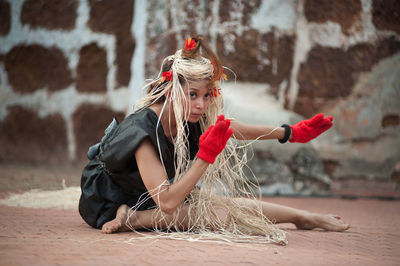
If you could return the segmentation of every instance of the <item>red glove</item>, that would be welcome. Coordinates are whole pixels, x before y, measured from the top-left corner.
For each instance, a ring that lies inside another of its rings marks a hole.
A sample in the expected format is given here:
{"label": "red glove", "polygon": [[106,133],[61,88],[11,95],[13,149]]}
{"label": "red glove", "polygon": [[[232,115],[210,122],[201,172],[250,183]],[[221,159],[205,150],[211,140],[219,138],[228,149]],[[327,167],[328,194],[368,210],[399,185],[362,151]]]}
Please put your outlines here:
{"label": "red glove", "polygon": [[305,143],[315,138],[330,128],[333,124],[332,125],[333,118],[330,116],[324,118],[324,114],[321,113],[316,115],[312,118],[308,120],[301,121],[295,125],[291,126],[293,135],[293,139],[289,142],[294,142]]}
{"label": "red glove", "polygon": [[231,136],[233,132],[232,128],[229,128],[230,124],[230,120],[224,118],[224,115],[219,115],[216,124],[211,126],[200,136],[199,143],[199,151],[197,157],[209,163],[214,163],[216,157],[221,153],[225,146],[228,140]]}

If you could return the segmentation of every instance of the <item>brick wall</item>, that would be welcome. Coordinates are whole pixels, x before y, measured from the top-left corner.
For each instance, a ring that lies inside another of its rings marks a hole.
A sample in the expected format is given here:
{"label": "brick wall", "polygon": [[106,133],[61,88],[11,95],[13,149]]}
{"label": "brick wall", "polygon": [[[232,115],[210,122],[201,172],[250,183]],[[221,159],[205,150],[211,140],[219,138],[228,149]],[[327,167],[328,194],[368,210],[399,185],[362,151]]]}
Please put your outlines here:
{"label": "brick wall", "polygon": [[[255,162],[256,173],[267,185],[288,184],[294,193],[308,193],[313,191],[343,189],[345,183],[351,187],[358,180],[383,184],[393,191],[398,190],[400,179],[400,79],[400,3],[394,0],[319,1],[315,0],[186,1],[72,0],[0,0],[0,162],[53,162],[85,160],[86,148],[100,139],[106,126],[114,115],[121,119],[132,110],[132,105],[139,96],[144,79],[157,76],[161,60],[181,46],[188,35],[200,33],[206,36],[224,64],[236,73],[238,84],[263,84],[265,94],[275,98],[280,110],[296,118],[309,117],[319,112],[327,113],[335,117],[335,126],[329,135],[318,142],[300,147],[293,145],[290,151],[278,149],[256,151]],[[316,164],[305,166],[307,158],[313,158],[315,152]],[[309,167],[307,176],[314,178],[305,180],[301,167]],[[277,169],[269,173],[267,169]]]}

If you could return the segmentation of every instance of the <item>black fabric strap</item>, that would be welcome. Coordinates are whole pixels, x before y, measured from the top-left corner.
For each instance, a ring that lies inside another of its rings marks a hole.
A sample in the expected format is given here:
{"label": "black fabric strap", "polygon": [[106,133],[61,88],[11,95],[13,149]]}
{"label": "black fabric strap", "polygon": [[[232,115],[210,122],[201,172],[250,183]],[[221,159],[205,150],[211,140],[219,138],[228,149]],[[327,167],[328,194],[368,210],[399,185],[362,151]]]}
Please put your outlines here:
{"label": "black fabric strap", "polygon": [[285,133],[283,138],[282,139],[278,139],[279,142],[282,143],[282,144],[287,142],[289,138],[291,133],[291,129],[289,125],[285,124],[284,123],[281,127],[285,128]]}

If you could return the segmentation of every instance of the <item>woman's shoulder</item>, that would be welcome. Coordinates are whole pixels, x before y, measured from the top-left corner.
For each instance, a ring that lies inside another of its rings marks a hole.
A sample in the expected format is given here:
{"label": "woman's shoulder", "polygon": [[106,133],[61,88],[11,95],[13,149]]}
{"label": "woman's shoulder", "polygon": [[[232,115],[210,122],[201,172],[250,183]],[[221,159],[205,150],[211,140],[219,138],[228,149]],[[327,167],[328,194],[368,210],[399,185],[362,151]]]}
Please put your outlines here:
{"label": "woman's shoulder", "polygon": [[157,123],[157,117],[153,110],[152,111],[150,108],[146,108],[139,110],[127,116],[120,124],[121,131],[131,127],[140,128],[146,130],[152,130],[156,127]]}
{"label": "woman's shoulder", "polygon": [[123,121],[124,122],[134,122],[139,121],[139,122],[143,121],[148,122],[152,121],[157,120],[157,116],[153,110],[151,108],[147,107],[148,108],[145,108],[137,110],[126,117]]}
{"label": "woman's shoulder", "polygon": [[101,147],[100,160],[106,163],[108,169],[112,171],[118,170],[123,168],[127,161],[132,160],[132,155],[142,141],[148,137],[154,142],[155,136],[154,130],[157,120],[151,112],[151,110],[145,109],[134,113],[125,118],[118,126],[118,128],[113,135],[108,138],[102,143]]}
{"label": "woman's shoulder", "polygon": [[150,109],[146,108],[147,109],[140,110],[133,113],[126,117],[123,121],[119,123],[109,136],[101,141],[104,143],[122,143],[124,139],[130,140],[137,137],[142,138],[142,136],[151,135],[155,129],[157,122],[157,117]]}

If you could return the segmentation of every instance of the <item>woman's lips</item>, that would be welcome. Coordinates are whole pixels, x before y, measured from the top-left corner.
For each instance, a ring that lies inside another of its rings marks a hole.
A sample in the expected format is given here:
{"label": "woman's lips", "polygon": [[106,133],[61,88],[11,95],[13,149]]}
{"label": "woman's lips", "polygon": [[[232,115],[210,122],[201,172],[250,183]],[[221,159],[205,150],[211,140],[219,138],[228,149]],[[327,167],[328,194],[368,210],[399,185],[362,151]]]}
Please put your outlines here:
{"label": "woman's lips", "polygon": [[203,114],[191,114],[190,116],[193,121],[197,121],[201,119],[202,115]]}

